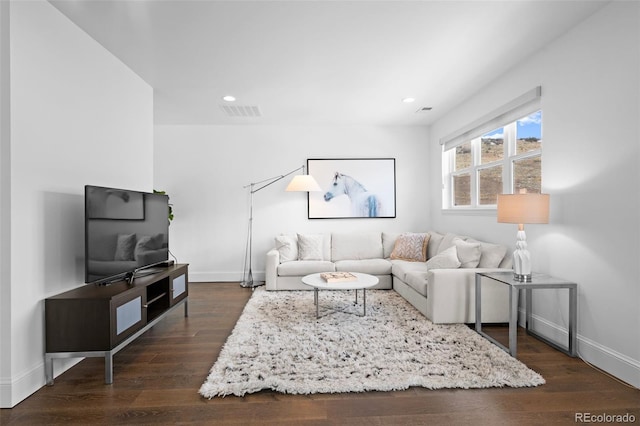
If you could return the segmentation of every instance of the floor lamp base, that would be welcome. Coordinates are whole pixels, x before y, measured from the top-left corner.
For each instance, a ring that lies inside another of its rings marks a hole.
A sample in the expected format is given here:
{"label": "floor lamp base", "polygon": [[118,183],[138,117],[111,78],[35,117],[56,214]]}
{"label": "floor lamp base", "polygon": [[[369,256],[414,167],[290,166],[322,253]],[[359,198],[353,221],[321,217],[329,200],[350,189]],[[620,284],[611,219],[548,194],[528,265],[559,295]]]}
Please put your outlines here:
{"label": "floor lamp base", "polygon": [[249,281],[243,281],[240,283],[241,287],[248,288],[255,288],[266,284],[265,283],[264,281],[255,281],[251,280]]}

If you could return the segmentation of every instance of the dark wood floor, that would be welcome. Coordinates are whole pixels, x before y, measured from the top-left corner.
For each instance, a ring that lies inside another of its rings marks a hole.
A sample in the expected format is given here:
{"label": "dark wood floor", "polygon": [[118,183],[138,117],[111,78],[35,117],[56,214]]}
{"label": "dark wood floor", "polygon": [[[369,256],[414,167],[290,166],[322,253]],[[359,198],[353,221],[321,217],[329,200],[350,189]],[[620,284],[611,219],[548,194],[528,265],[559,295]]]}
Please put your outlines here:
{"label": "dark wood floor", "polygon": [[[575,424],[576,413],[623,415],[629,413],[640,423],[640,391],[622,384],[576,359],[570,358],[522,332],[518,337],[519,359],[544,376],[548,384],[532,389],[434,390],[415,388],[404,391],[343,394],[287,395],[266,391],[244,397],[228,397],[209,400],[201,398],[197,392],[251,294],[250,290],[233,283],[195,283],[190,285],[189,317],[185,319],[181,309],[173,313],[114,357],[114,384],[104,385],[104,361],[98,358],[86,359],[57,378],[54,386],[44,387],[14,408],[0,410],[0,425],[106,424],[206,424],[339,425],[524,425]],[[506,337],[506,329],[499,327],[492,331]]]}

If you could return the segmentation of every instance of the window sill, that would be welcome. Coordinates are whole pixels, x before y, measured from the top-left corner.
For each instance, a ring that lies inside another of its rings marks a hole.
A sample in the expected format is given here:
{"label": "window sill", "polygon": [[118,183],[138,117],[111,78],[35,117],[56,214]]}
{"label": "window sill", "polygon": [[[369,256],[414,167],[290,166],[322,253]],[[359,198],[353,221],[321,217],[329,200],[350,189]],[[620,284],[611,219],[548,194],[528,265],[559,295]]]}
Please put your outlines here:
{"label": "window sill", "polygon": [[442,209],[441,211],[443,215],[449,215],[472,216],[496,216],[497,212],[496,207],[491,207],[487,208],[456,208]]}

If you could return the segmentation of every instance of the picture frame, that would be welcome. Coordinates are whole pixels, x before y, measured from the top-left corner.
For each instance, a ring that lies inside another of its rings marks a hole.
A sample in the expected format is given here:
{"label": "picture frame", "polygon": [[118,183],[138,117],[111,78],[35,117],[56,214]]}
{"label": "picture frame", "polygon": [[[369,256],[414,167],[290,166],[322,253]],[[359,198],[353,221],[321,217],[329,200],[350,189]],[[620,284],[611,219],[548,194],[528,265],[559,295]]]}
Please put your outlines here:
{"label": "picture frame", "polygon": [[337,158],[335,159],[307,159],[307,170],[309,175],[313,176],[322,188],[321,192],[308,192],[308,219],[396,218],[395,158]]}

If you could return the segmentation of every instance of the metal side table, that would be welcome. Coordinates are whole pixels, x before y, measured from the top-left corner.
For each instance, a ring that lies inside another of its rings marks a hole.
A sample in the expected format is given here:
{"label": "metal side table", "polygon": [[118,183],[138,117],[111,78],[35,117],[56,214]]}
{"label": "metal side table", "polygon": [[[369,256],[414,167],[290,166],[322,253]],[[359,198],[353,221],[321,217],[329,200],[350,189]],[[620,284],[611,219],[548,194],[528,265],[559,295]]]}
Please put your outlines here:
{"label": "metal side table", "polygon": [[[475,315],[475,329],[478,333],[509,353],[516,358],[517,349],[518,301],[519,291],[522,289],[526,291],[525,318],[525,328],[527,333],[570,356],[577,357],[577,284],[540,273],[532,273],[532,281],[526,282],[516,281],[512,272],[488,272],[484,273],[476,273],[475,280],[475,300],[476,304]],[[569,289],[569,314],[568,337],[568,346],[564,347],[538,334],[531,329],[532,305],[532,291],[540,289]],[[483,277],[490,279],[509,286],[509,348],[506,347],[482,331],[481,314],[481,281]]]}

